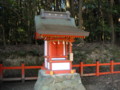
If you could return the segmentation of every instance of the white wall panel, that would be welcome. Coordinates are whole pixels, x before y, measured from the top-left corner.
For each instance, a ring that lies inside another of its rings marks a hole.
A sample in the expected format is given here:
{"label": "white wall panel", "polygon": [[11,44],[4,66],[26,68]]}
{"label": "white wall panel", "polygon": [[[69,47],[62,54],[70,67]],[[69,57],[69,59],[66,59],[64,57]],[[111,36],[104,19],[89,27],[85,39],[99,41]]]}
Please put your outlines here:
{"label": "white wall panel", "polygon": [[48,61],[47,66],[47,68],[50,69],[50,63]]}
{"label": "white wall panel", "polygon": [[52,70],[70,70],[70,63],[52,63]]}
{"label": "white wall panel", "polygon": [[63,41],[63,55],[65,56],[66,53],[64,52],[66,51],[65,48],[66,43]]}
{"label": "white wall panel", "polygon": [[46,57],[44,61],[45,63],[45,68],[47,68],[47,59]]}
{"label": "white wall panel", "polygon": [[52,58],[52,60],[65,60],[67,58]]}
{"label": "white wall panel", "polygon": [[47,56],[47,41],[44,41],[44,56]]}

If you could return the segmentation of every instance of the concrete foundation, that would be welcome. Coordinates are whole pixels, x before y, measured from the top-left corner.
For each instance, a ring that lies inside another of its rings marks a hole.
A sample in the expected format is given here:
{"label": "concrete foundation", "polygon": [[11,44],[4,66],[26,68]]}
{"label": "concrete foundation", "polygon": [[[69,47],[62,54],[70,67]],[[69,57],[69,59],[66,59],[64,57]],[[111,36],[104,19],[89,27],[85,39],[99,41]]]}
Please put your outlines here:
{"label": "concrete foundation", "polygon": [[34,90],[86,90],[83,85],[81,81],[81,79],[78,73],[70,74],[65,74],[51,75],[45,74],[45,71],[41,70],[40,70],[38,75],[38,79],[34,87]]}

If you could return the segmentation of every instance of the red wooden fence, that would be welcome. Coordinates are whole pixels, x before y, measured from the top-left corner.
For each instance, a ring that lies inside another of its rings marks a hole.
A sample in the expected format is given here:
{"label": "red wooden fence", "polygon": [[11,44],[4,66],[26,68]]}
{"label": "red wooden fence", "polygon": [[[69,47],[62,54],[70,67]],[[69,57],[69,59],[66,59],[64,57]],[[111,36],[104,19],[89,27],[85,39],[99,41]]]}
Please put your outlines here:
{"label": "red wooden fence", "polygon": [[[96,76],[108,74],[120,73],[120,68],[119,66],[119,70],[115,71],[114,69],[115,65],[119,65],[120,67],[120,62],[115,62],[112,60],[111,59],[110,63],[101,63],[97,60],[95,64],[84,64],[83,62],[79,62],[81,63],[77,65],[73,65],[73,67],[79,67],[80,69],[80,75],[83,76]],[[95,70],[96,68],[96,72],[94,73],[84,73],[84,68],[87,67],[94,67],[92,66],[96,67]],[[100,66],[109,66],[109,71],[107,72],[100,72]]]}
{"label": "red wooden fence", "polygon": [[[119,65],[120,66],[120,62],[115,62],[112,60],[111,59],[110,63],[101,63],[98,61],[97,60],[95,64],[85,64],[82,62],[80,62],[80,64],[73,65],[72,67],[78,67],[80,70],[80,72],[79,72],[81,76],[96,76],[103,75],[107,74],[120,73],[120,67],[119,69],[119,70],[115,71],[114,69],[115,65]],[[22,62],[21,66],[11,67],[7,67],[2,65],[4,64],[0,64],[0,81],[11,81],[18,80],[22,80],[23,83],[25,80],[34,80],[38,78],[36,77],[25,77],[25,70],[28,69],[41,69],[42,66],[25,66],[24,62],[23,64]],[[15,78],[3,78],[4,74],[3,71],[6,70],[13,70],[13,69],[17,70],[15,69],[21,69],[21,77]],[[94,69],[96,69],[94,73],[84,73],[85,66],[86,67],[97,67]],[[110,67],[108,72],[100,72],[100,66],[109,66]]]}
{"label": "red wooden fence", "polygon": [[[42,66],[25,66],[24,62],[23,64],[22,62],[21,66],[9,67],[3,66],[3,64],[0,64],[0,81],[11,81],[22,80],[23,83],[25,80],[35,80],[38,78],[36,77],[25,77],[25,70],[28,69],[41,69]],[[18,70],[21,69],[21,77],[15,78],[3,78],[4,74],[3,71],[6,70],[16,70],[17,68]]]}

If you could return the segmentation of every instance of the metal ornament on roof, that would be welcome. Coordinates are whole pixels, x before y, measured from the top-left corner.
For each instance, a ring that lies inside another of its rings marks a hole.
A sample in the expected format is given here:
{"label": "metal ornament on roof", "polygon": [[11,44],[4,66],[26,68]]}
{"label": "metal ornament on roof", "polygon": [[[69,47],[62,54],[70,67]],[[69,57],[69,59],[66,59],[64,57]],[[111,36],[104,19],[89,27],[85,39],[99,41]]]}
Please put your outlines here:
{"label": "metal ornament on roof", "polygon": [[68,11],[65,12],[67,13],[60,12],[56,12],[44,11],[44,9],[41,9],[41,17],[44,18],[57,18],[66,19],[70,20],[70,12]]}

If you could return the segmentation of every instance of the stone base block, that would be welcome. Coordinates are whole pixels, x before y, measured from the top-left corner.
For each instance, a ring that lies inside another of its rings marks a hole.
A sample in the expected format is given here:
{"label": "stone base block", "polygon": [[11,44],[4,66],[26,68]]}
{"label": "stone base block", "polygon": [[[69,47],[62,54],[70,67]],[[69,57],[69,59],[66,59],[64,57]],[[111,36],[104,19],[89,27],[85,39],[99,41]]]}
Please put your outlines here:
{"label": "stone base block", "polygon": [[76,73],[72,74],[61,74],[51,75],[45,74],[45,71],[44,70],[40,70],[38,75],[38,79],[34,87],[34,90],[86,90],[83,85],[80,78],[79,74]]}

